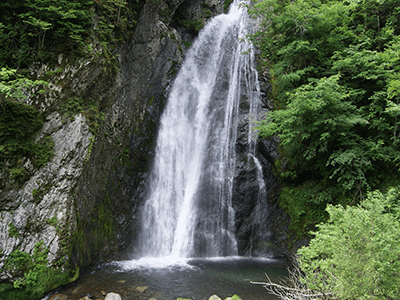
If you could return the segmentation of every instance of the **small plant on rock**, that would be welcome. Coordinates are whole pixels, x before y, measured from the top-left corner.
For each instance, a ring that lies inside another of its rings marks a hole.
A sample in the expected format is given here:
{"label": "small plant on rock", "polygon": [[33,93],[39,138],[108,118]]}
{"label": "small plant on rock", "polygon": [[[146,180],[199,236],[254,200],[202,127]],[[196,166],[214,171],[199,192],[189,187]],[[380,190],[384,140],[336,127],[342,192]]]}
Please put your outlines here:
{"label": "small plant on rock", "polygon": [[14,278],[20,278],[13,282],[14,289],[25,289],[27,294],[38,298],[42,297],[44,293],[62,284],[68,283],[70,280],[69,274],[62,271],[61,269],[48,266],[48,258],[49,248],[44,247],[44,242],[42,241],[35,245],[32,255],[19,250],[12,251],[5,262],[4,269],[8,271]]}
{"label": "small plant on rock", "polygon": [[11,237],[19,238],[17,237],[19,237],[19,233],[17,228],[15,227],[13,223],[10,222],[8,226],[9,226],[8,231],[8,235]]}

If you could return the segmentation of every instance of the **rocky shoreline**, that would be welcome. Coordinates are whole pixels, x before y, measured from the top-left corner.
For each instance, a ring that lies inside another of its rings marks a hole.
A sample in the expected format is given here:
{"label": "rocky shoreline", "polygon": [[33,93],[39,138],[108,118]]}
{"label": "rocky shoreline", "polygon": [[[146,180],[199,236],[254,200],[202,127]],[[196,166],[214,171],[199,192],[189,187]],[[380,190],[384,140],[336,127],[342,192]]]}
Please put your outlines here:
{"label": "rocky shoreline", "polygon": [[[109,292],[101,291],[93,295],[91,294],[87,294],[81,297],[79,297],[79,300],[113,300],[136,299],[134,300],[156,300],[158,299],[150,296],[151,292],[146,294],[149,288],[146,286],[140,286],[133,289],[136,294],[136,297],[131,295],[127,296],[120,296],[126,294],[123,292],[116,293],[114,292]],[[70,296],[60,293],[55,294],[45,299],[50,300],[69,300],[78,299],[76,296],[82,293],[82,286],[79,287],[72,291],[72,295]],[[243,300],[235,294],[231,297],[225,298],[224,300]],[[208,300],[223,300],[223,299],[216,295],[213,295],[208,298]],[[192,299],[186,298],[177,298],[177,300],[190,300]]]}

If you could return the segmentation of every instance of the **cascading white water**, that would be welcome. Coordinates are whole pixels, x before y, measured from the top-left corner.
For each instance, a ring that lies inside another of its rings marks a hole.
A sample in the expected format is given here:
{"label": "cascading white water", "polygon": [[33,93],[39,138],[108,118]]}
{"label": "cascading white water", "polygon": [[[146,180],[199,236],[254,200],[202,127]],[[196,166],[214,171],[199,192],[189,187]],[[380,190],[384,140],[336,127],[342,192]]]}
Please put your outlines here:
{"label": "cascading white water", "polygon": [[[253,211],[253,220],[255,220],[257,224],[256,228],[260,240],[264,243],[268,243],[271,234],[265,219],[268,214],[268,194],[264,179],[263,169],[260,161],[256,156],[257,143],[255,126],[257,121],[261,120],[263,112],[259,109],[261,104],[260,89],[258,82],[258,73],[255,67],[254,50],[252,47],[248,57],[249,61],[246,65],[249,83],[254,81],[254,84],[248,84],[247,87],[252,87],[254,90],[248,90],[247,93],[251,99],[250,98],[249,118],[248,143],[249,147],[248,160],[249,165],[254,164],[256,169],[256,175],[258,186],[257,200],[255,209]],[[258,248],[266,248],[266,245],[258,245]],[[249,253],[253,253],[253,249],[251,249]],[[253,248],[252,244],[251,248]]]}
{"label": "cascading white water", "polygon": [[238,113],[240,98],[244,96],[253,99],[255,91],[259,94],[254,72],[252,46],[245,41],[247,13],[235,1],[227,15],[220,15],[210,20],[190,49],[184,62],[172,86],[161,121],[157,142],[155,158],[149,185],[149,196],[143,208],[142,214],[141,251],[143,256],[157,257],[172,256],[179,257],[236,255],[238,251],[234,231],[234,211],[232,207],[232,188],[236,161],[235,148],[237,133]]}

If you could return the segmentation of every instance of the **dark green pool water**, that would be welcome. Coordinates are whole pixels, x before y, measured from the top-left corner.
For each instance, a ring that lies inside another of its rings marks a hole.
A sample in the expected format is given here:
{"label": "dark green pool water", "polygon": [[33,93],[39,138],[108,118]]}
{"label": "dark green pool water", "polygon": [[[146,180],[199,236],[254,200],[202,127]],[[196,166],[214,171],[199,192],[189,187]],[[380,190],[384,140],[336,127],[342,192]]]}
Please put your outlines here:
{"label": "dark green pool water", "polygon": [[[265,273],[267,273],[273,281],[279,281],[280,277],[286,276],[287,263],[278,260],[236,257],[224,258],[192,259],[184,261],[172,261],[167,258],[157,259],[146,259],[116,262],[102,266],[83,276],[76,282],[58,291],[68,296],[71,300],[79,299],[87,294],[92,294],[95,298],[100,296],[102,291],[107,292],[117,292],[126,300],[146,300],[152,297],[158,300],[171,300],[180,297],[195,300],[208,299],[211,295],[216,294],[222,298],[237,294],[244,300],[256,300],[260,299],[267,300],[277,299],[277,297],[268,294],[266,290],[260,285],[253,285],[248,281],[265,281]],[[148,287],[143,293],[138,292],[136,287]]]}

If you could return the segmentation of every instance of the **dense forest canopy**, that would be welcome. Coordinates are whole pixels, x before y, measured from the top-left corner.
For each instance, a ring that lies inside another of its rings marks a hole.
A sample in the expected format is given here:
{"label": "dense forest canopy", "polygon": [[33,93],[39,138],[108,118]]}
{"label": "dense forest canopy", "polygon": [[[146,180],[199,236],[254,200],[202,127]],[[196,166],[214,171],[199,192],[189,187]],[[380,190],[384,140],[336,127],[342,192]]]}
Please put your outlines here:
{"label": "dense forest canopy", "polygon": [[400,192],[399,186],[400,152],[400,8],[399,0],[264,0],[254,4],[250,13],[261,20],[261,28],[252,38],[259,46],[270,69],[273,91],[270,96],[274,101],[274,108],[258,126],[260,138],[280,137],[281,158],[276,162],[275,169],[281,180],[282,186],[280,204],[290,215],[292,233],[298,237],[305,235],[312,237],[309,245],[300,249],[298,253],[298,271],[291,279],[292,287],[269,284],[266,289],[284,299],[298,299],[306,296],[313,299],[397,299],[399,294],[400,250],[399,222]]}
{"label": "dense forest canopy", "polygon": [[19,69],[27,68],[32,62],[49,61],[60,53],[81,56],[90,55],[93,47],[98,43],[104,46],[125,38],[136,22],[138,9],[142,1],[134,1],[128,2],[121,0],[71,0],[19,0],[17,1],[4,1],[0,6],[0,42],[2,46],[0,50],[0,67]]}
{"label": "dense forest canopy", "polygon": [[311,228],[313,224],[326,218],[325,208],[327,203],[336,204],[356,204],[365,197],[367,191],[384,188],[397,182],[400,165],[400,122],[400,9],[399,2],[395,0],[380,1],[376,0],[323,1],[319,0],[287,1],[265,0],[255,4],[251,14],[262,18],[261,30],[253,36],[253,40],[261,47],[263,57],[269,62],[274,90],[271,96],[275,101],[275,109],[259,127],[261,139],[276,135],[280,137],[282,158],[276,164],[276,169],[282,179],[284,186],[281,197],[281,204],[291,215],[293,227],[299,232]]}

